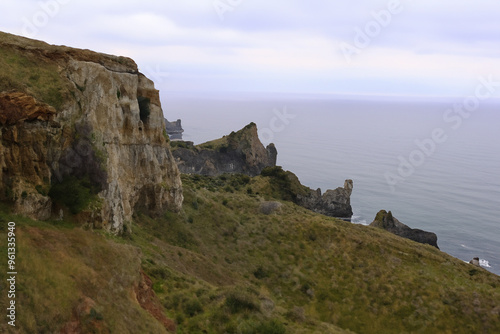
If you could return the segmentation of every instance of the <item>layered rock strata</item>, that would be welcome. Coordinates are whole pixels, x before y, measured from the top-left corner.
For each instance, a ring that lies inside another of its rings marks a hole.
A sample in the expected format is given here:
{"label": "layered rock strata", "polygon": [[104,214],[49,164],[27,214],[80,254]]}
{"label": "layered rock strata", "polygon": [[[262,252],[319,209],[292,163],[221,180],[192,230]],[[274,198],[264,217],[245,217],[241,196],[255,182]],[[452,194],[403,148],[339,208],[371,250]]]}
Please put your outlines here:
{"label": "layered rock strata", "polygon": [[[0,32],[0,63],[5,69],[0,88],[0,119],[2,138],[0,145],[1,160],[0,199],[14,202],[15,212],[39,219],[46,219],[61,208],[49,194],[59,186],[79,187],[67,194],[86,205],[76,210],[78,219],[93,226],[102,227],[114,233],[121,233],[136,210],[156,214],[168,210],[180,210],[183,199],[180,174],[167,142],[164,119],[158,92],[151,81],[139,72],[132,59],[48,44]],[[31,68],[31,74],[20,68],[23,64]],[[90,199],[81,198],[86,193]]]}

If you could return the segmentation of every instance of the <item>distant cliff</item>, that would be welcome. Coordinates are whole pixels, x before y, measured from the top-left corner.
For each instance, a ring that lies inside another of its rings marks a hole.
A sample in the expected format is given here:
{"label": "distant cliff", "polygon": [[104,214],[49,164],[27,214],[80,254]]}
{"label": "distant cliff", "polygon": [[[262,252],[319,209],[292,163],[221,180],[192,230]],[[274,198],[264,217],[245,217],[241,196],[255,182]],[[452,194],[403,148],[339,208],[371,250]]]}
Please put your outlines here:
{"label": "distant cliff", "polygon": [[137,66],[132,59],[48,44],[0,32],[0,127],[1,131],[0,154],[0,199],[13,203],[16,212],[38,219],[58,217],[66,210],[74,214],[79,221],[117,233],[122,232],[136,209],[153,213],[160,213],[167,209],[179,210],[183,199],[180,174],[165,138],[165,125],[158,92],[151,81],[138,71]]}
{"label": "distant cliff", "polygon": [[350,202],[350,197],[352,193],[353,185],[353,180],[346,180],[343,188],[339,187],[334,190],[327,190],[323,195],[320,188],[315,191],[312,190],[305,195],[298,196],[298,204],[318,213],[333,217],[342,218],[348,220],[350,220],[353,214],[352,208]]}
{"label": "distant cliff", "polygon": [[181,140],[182,138],[182,133],[185,131],[182,127],[181,120],[179,119],[176,121],[168,121],[165,117],[165,128],[167,133],[172,140]]}
{"label": "distant cliff", "polygon": [[180,171],[186,174],[198,174],[212,176],[219,175],[225,173],[240,173],[252,176],[259,175],[265,167],[276,165],[277,151],[273,143],[264,148],[258,137],[257,127],[255,123],[251,123],[239,131],[230,134],[219,139],[195,146],[192,142],[172,142],[172,151]]}
{"label": "distant cliff", "polygon": [[388,231],[399,236],[424,244],[428,244],[435,247],[439,249],[437,242],[437,235],[434,233],[425,231],[418,229],[413,229],[402,223],[400,221],[393,217],[391,211],[388,212],[384,210],[380,210],[377,214],[374,221],[369,226],[380,228]]}
{"label": "distant cliff", "polygon": [[281,166],[266,167],[262,172],[261,176],[270,178],[271,191],[275,196],[285,200],[292,201],[296,204],[318,213],[332,217],[341,218],[345,220],[350,220],[353,214],[350,202],[350,198],[353,187],[353,180],[346,180],[343,188],[339,187],[334,190],[327,190],[322,196],[321,189],[314,190],[301,184],[297,176],[293,173],[289,171],[284,171]]}

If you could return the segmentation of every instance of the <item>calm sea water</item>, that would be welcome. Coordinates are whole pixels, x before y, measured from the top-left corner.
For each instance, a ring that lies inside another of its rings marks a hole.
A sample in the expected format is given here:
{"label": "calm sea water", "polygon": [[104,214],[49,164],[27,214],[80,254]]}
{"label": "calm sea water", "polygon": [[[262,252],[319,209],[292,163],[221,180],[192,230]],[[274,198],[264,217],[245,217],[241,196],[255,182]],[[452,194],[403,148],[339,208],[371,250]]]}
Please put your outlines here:
{"label": "calm sea water", "polygon": [[182,119],[185,131],[183,139],[199,143],[220,137],[253,122],[257,123],[263,143],[275,142],[278,152],[278,164],[295,173],[306,186],[324,190],[343,186],[344,179],[354,179],[354,189],[351,199],[355,223],[369,224],[380,209],[391,210],[394,216],[407,225],[436,233],[441,250],[465,261],[480,257],[482,265],[496,274],[500,273],[500,101],[485,101],[466,118],[448,112],[455,104],[462,105],[463,99],[413,99],[375,98],[362,100],[351,98],[330,98],[323,96],[231,96],[193,97],[171,94],[162,97],[165,114],[169,120]]}

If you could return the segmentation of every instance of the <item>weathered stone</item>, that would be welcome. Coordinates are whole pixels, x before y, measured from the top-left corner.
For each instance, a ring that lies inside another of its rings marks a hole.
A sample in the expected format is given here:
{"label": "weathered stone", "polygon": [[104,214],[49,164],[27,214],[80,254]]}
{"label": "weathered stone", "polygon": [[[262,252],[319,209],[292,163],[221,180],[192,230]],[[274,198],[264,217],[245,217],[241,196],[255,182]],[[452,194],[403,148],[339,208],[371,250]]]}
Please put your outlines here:
{"label": "weathered stone", "polygon": [[352,193],[353,185],[353,180],[346,180],[343,188],[339,187],[334,190],[327,190],[322,196],[321,189],[314,190],[310,190],[310,192],[305,195],[297,195],[297,204],[316,212],[324,215],[350,220],[353,214],[351,205],[350,204],[350,197]]}
{"label": "weathered stone", "polygon": [[[58,109],[38,101],[27,92],[10,91],[0,92],[0,119],[2,138],[0,145],[1,188],[0,199],[13,201],[16,212],[40,219],[47,219],[51,202],[47,195],[50,188],[70,177],[88,181],[99,200],[80,214],[79,220],[86,220],[91,226],[100,226],[114,233],[121,233],[125,222],[130,221],[135,209],[147,210],[150,214],[158,214],[168,209],[176,211],[181,209],[183,197],[179,172],[164,135],[165,124],[158,91],[154,87],[153,82],[137,71],[137,65],[130,59],[59,46],[53,46],[37,41],[2,33],[0,37],[0,48],[40,61],[41,66],[57,69],[55,76],[61,80],[68,91]],[[55,208],[55,214],[59,214],[60,208]]]}
{"label": "weathered stone", "polygon": [[393,217],[391,211],[387,212],[384,210],[380,210],[377,214],[374,221],[369,226],[380,228],[388,231],[399,236],[424,244],[428,244],[435,247],[439,249],[437,242],[437,235],[434,233],[425,231],[418,229],[413,229],[402,223],[400,221]]}
{"label": "weathered stone", "polygon": [[267,146],[267,148],[263,146],[258,137],[257,127],[253,122],[241,130],[233,133],[220,139],[195,146],[190,142],[180,142],[173,145],[173,154],[176,159],[179,169],[182,173],[214,176],[226,173],[240,173],[255,176],[260,174],[265,167],[276,165],[277,151],[273,143]]}
{"label": "weathered stone", "polygon": [[34,98],[22,92],[2,92],[0,95],[0,124],[4,125],[12,125],[24,121],[33,121],[37,120],[42,121],[50,121],[56,113],[56,110],[52,107],[44,103],[39,102]]}

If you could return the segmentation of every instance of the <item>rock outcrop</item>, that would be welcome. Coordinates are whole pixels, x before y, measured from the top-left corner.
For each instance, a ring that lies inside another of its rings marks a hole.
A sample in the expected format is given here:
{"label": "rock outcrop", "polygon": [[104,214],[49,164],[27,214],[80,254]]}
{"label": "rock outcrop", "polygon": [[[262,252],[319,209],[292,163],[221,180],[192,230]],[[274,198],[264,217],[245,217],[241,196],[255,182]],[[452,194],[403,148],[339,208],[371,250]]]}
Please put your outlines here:
{"label": "rock outcrop", "polygon": [[169,136],[171,140],[182,140],[182,133],[185,131],[182,127],[181,121],[179,118],[176,122],[172,122],[168,121],[165,117],[165,125],[166,131]]}
{"label": "rock outcrop", "polygon": [[13,202],[16,212],[37,219],[45,219],[69,205],[80,221],[119,234],[137,209],[154,214],[168,210],[179,211],[183,200],[180,174],[164,134],[165,125],[158,92],[151,81],[139,72],[132,59],[48,44],[0,32],[0,65],[2,69],[0,76],[0,125],[1,129],[0,162],[2,169],[0,176],[0,200]]}
{"label": "rock outcrop", "polygon": [[192,142],[172,142],[173,154],[176,159],[179,170],[183,173],[188,174],[198,174],[210,176],[214,176],[226,173],[240,173],[252,176],[259,175],[265,167],[276,165],[277,151],[273,143],[264,148],[258,137],[257,127],[255,123],[251,123],[239,131],[232,133],[220,139],[194,146]]}
{"label": "rock outcrop", "polygon": [[283,170],[281,166],[268,167],[263,170],[261,176],[270,178],[271,191],[276,196],[284,200],[292,201],[296,204],[318,213],[332,217],[339,218],[350,221],[353,213],[350,203],[350,198],[353,187],[353,180],[346,180],[343,188],[340,187],[334,190],[327,190],[322,196],[321,189],[314,190],[301,184],[297,176],[292,172]]}
{"label": "rock outcrop", "polygon": [[469,264],[476,265],[474,266],[480,267],[480,259],[478,257],[474,257],[470,262],[469,260]]}
{"label": "rock outcrop", "polygon": [[374,221],[370,225],[370,226],[383,229],[388,231],[399,236],[421,243],[430,245],[435,247],[439,249],[437,242],[437,235],[434,233],[425,231],[418,229],[413,229],[402,223],[400,221],[393,217],[391,211],[388,212],[384,210],[380,210],[377,214]]}
{"label": "rock outcrop", "polygon": [[339,187],[334,190],[327,190],[323,195],[320,188],[315,191],[311,190],[307,195],[298,195],[297,199],[297,203],[302,206],[318,213],[333,217],[341,218],[350,221],[353,214],[352,208],[350,202],[350,197],[352,193],[353,185],[353,180],[346,180],[343,188]]}

